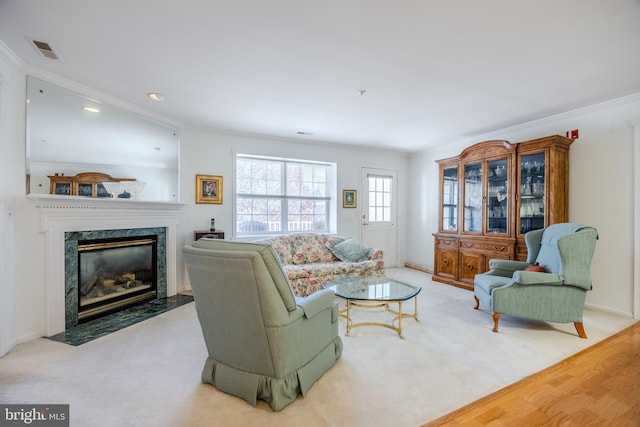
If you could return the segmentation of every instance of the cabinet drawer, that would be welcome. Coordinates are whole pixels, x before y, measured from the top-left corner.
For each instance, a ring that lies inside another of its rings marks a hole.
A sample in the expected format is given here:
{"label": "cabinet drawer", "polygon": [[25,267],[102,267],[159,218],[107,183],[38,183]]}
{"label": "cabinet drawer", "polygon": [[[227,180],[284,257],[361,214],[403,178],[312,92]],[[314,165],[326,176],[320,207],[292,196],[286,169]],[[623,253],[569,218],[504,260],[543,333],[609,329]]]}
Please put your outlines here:
{"label": "cabinet drawer", "polygon": [[456,249],[458,240],[454,238],[440,237],[436,237],[435,242],[436,246],[437,246],[444,249]]}
{"label": "cabinet drawer", "polygon": [[485,252],[487,251],[499,253],[503,253],[510,254],[510,245],[502,243],[483,242],[467,241],[460,241],[460,249],[465,249],[476,250]]}

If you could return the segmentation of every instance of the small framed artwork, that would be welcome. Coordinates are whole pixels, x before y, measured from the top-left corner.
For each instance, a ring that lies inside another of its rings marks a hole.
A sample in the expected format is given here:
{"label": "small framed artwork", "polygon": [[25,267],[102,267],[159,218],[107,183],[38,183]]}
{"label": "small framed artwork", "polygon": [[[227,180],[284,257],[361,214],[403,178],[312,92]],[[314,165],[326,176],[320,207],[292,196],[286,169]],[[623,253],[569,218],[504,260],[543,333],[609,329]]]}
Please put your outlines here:
{"label": "small framed artwork", "polygon": [[357,191],[355,190],[343,190],[343,208],[356,208],[357,204]]}
{"label": "small framed artwork", "polygon": [[218,176],[204,175],[196,174],[196,203],[201,204],[222,204],[223,196],[223,176]]}

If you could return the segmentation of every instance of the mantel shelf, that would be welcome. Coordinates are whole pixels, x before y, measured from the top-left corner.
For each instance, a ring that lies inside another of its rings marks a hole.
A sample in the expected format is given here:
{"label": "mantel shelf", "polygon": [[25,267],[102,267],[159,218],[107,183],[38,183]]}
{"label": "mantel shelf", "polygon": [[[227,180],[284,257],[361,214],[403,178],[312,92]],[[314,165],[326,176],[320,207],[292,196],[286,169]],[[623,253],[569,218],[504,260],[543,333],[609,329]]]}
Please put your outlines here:
{"label": "mantel shelf", "polygon": [[184,203],[165,201],[149,201],[126,199],[102,198],[95,198],[79,196],[74,196],[43,194],[31,194],[26,197],[39,208],[50,209],[89,209],[93,210],[97,209],[102,210],[162,210],[169,211],[173,210],[178,211],[186,204]]}

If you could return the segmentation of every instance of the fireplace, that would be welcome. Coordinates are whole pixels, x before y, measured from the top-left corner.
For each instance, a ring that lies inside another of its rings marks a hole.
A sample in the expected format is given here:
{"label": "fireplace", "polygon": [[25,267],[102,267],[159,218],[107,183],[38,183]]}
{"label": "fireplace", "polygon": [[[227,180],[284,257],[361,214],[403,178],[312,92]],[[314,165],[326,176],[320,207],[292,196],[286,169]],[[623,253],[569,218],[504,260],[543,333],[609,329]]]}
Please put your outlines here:
{"label": "fireplace", "polygon": [[173,202],[160,202],[123,199],[90,198],[74,196],[42,195],[30,194],[26,197],[36,206],[39,212],[40,230],[44,238],[44,295],[43,336],[54,336],[78,324],[78,259],[77,242],[81,240],[91,240],[134,236],[157,235],[157,301],[177,294],[178,267],[177,262],[177,232],[179,211],[185,204]]}
{"label": "fireplace", "polygon": [[166,227],[153,227],[151,228],[139,228],[81,231],[65,232],[65,327],[68,328],[126,308],[145,301],[167,298],[166,243]]}
{"label": "fireplace", "polygon": [[78,256],[78,324],[108,314],[115,312],[139,303],[157,298],[157,236],[153,235],[77,241]]}

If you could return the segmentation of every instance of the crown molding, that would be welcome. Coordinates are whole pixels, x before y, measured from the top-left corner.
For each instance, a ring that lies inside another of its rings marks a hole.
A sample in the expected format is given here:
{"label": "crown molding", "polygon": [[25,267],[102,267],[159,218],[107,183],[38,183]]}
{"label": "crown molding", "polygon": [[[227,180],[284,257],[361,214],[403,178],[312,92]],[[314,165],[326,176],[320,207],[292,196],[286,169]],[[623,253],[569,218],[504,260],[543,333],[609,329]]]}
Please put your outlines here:
{"label": "crown molding", "polygon": [[[526,122],[516,125],[481,134],[474,135],[471,139],[490,139],[496,135],[511,133],[554,122],[560,120],[570,118],[589,113],[601,111],[610,108],[640,102],[640,92],[598,103],[561,113]],[[640,118],[639,116],[631,120],[637,122]]]}
{"label": "crown molding", "polygon": [[0,39],[0,56],[17,67],[21,69],[25,67],[24,61],[17,55]]}

